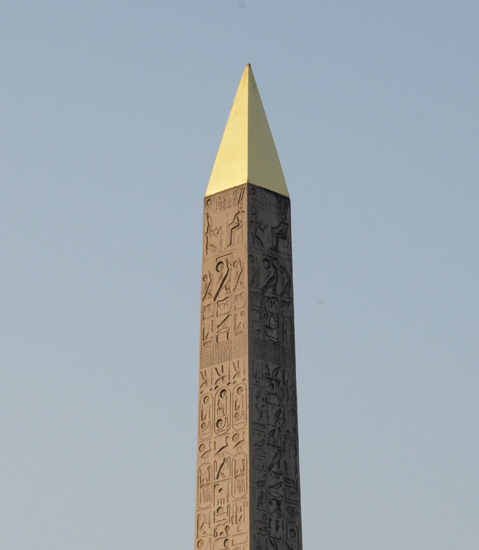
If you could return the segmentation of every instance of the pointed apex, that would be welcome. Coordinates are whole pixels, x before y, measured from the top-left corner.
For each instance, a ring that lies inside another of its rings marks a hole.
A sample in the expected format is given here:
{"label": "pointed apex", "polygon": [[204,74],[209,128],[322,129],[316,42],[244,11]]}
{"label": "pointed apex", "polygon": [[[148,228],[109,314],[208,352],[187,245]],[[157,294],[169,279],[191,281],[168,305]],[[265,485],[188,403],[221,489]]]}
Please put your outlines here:
{"label": "pointed apex", "polygon": [[265,188],[285,196],[289,195],[279,159],[259,93],[250,64],[246,64],[233,104],[218,152],[206,192],[207,196],[242,184],[249,183]]}

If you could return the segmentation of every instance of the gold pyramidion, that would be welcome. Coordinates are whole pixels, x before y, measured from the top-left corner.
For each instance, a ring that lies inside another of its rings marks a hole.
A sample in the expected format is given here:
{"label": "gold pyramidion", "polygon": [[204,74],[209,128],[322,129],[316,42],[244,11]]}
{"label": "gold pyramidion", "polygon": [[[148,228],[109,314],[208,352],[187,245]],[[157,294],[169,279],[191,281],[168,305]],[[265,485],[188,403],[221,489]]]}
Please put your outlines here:
{"label": "gold pyramidion", "polygon": [[270,190],[285,196],[289,196],[280,162],[252,70],[249,63],[245,69],[237,91],[218,152],[206,192],[206,196],[214,194],[246,183],[250,183]]}

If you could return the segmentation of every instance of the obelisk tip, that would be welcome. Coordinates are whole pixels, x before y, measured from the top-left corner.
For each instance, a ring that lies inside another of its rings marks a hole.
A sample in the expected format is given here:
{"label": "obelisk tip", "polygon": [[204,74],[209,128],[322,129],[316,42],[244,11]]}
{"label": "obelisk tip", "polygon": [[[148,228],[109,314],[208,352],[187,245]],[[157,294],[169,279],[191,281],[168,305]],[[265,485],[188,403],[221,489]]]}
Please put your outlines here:
{"label": "obelisk tip", "polygon": [[234,187],[248,183],[271,190],[285,196],[289,195],[279,159],[259,93],[250,64],[245,67],[233,104],[218,152],[206,193],[207,196]]}

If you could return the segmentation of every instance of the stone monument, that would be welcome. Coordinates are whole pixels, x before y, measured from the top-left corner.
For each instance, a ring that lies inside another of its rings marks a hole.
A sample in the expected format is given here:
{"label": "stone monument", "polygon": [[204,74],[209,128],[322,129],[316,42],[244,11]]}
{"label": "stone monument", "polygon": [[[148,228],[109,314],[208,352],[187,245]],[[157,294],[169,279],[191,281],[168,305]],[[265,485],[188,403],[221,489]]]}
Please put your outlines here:
{"label": "stone monument", "polygon": [[293,300],[290,201],[282,170],[251,67],[246,65],[219,149],[204,200],[199,396],[195,533],[195,550],[301,550],[301,524]]}

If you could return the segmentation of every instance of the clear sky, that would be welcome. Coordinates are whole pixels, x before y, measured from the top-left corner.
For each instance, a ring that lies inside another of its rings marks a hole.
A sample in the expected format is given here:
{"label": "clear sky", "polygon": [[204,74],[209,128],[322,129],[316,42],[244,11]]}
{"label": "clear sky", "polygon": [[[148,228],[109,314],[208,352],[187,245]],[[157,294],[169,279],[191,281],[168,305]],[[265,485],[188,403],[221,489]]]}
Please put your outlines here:
{"label": "clear sky", "polygon": [[479,546],[479,238],[479,4],[478,0],[324,1],[249,0],[107,1],[4,0],[0,1],[0,546],[3,550],[176,550],[193,548],[200,294],[202,201],[232,101],[246,62],[252,64],[292,198],[304,549],[312,550],[476,550]]}

